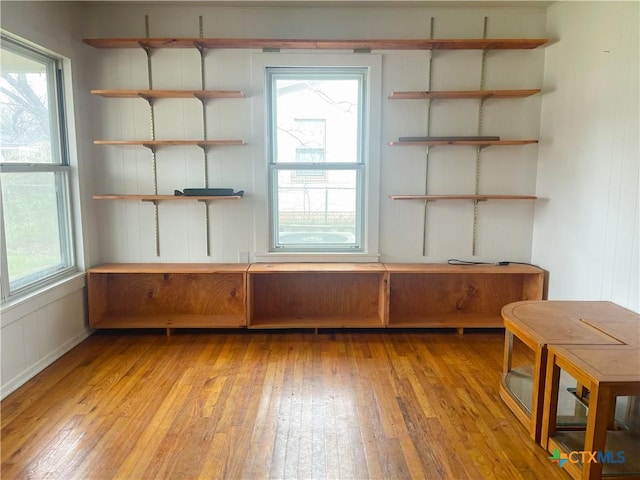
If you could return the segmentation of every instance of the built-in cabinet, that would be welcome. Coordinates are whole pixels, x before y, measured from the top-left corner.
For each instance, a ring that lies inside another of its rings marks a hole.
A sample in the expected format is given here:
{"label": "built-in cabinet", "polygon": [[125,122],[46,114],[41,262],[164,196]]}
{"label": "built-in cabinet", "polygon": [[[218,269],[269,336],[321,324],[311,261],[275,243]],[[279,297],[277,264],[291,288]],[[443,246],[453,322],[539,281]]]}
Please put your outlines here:
{"label": "built-in cabinet", "polygon": [[98,329],[129,328],[234,328],[246,326],[246,304],[247,264],[194,264],[107,264],[92,268],[87,273],[89,316],[90,327]]}
{"label": "built-in cabinet", "polygon": [[387,271],[383,264],[357,263],[310,264],[304,263],[277,263],[275,264],[254,264],[249,267],[248,326],[256,328],[299,328],[384,327],[386,322],[386,309],[388,293]]}
{"label": "built-in cabinet", "polygon": [[386,264],[390,287],[388,326],[409,328],[413,327],[426,328],[489,328],[504,327],[500,312],[504,305],[515,301],[529,299],[541,299],[543,290],[543,271],[536,267],[516,264],[503,265]]}
{"label": "built-in cabinet", "polygon": [[90,326],[94,328],[222,328],[241,327],[266,329],[285,328],[494,328],[503,326],[500,312],[503,306],[513,301],[542,299],[543,289],[543,270],[527,265],[483,265],[344,263],[274,263],[270,264],[114,264],[95,267],[88,271]]}

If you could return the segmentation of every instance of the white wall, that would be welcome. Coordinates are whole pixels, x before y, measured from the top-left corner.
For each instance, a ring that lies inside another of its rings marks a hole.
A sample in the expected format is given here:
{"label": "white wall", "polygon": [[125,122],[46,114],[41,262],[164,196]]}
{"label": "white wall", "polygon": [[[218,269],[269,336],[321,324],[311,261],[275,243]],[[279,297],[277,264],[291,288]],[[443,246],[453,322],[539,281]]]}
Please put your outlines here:
{"label": "white wall", "polygon": [[[87,156],[90,145],[85,103],[87,97],[82,55],[84,50],[78,42],[78,35],[75,27],[81,17],[78,6],[60,2],[38,3],[2,1],[0,11],[3,30],[27,40],[66,58],[65,65],[69,122],[76,127],[69,131],[72,169],[72,193],[78,260],[80,270],[91,261],[92,246],[95,238],[92,234],[92,215],[88,212],[92,179]],[[0,354],[1,370],[0,389],[2,398],[54,361],[87,336],[84,279],[84,274],[80,273],[74,277],[45,290],[2,306],[0,322],[1,349]]]}
{"label": "white wall", "polygon": [[611,300],[635,311],[640,311],[639,290],[639,203],[638,190],[640,170],[639,133],[639,30],[640,4],[636,2],[562,2],[548,8],[548,37],[557,40],[546,49],[540,154],[538,164],[537,194],[547,200],[537,202],[533,247],[533,261],[549,271],[549,299]]}
{"label": "white wall", "polygon": [[[212,101],[207,108],[209,138],[245,139],[247,147],[213,148],[210,163],[210,185],[246,190],[246,198],[239,202],[211,202],[211,257],[206,256],[203,204],[168,202],[159,203],[160,257],[156,256],[152,204],[129,201],[99,201],[100,262],[235,262],[265,252],[267,206],[265,169],[264,132],[252,119],[262,108],[263,71],[253,68],[255,56],[266,55],[259,50],[209,50],[205,57],[207,89],[243,89],[248,98]],[[482,38],[484,16],[489,17],[488,37],[544,37],[545,15],[544,8],[433,8],[406,6],[215,7],[195,4],[180,6],[112,3],[90,5],[84,33],[86,37],[145,37],[145,15],[149,15],[149,36],[199,36],[198,16],[203,16],[203,37],[296,38],[427,38],[431,16],[435,18],[435,38]],[[427,255],[423,256],[423,203],[412,201],[391,201],[389,194],[425,194],[425,148],[391,147],[386,145],[400,136],[425,135],[427,126],[427,101],[393,101],[386,99],[393,90],[428,90],[428,51],[381,51],[382,59],[382,105],[381,132],[374,150],[379,151],[380,181],[372,186],[380,190],[379,236],[376,251],[382,261],[441,262],[453,257],[471,258],[473,203],[445,201],[429,205]],[[530,261],[534,208],[534,202],[483,202],[479,208],[477,260]],[[143,147],[95,146],[92,153],[96,168],[96,193],[152,193],[151,153]],[[482,151],[480,193],[534,194],[538,145],[511,147],[492,147]],[[93,99],[91,110],[95,139],[150,139],[149,107],[143,99]],[[483,134],[516,139],[538,138],[541,94],[524,99],[487,101],[485,110]],[[486,89],[539,88],[542,82],[544,49],[528,51],[493,51],[488,55]],[[96,83],[91,88],[110,89],[148,88],[146,56],[142,50],[92,50]],[[442,147],[433,150],[429,179],[429,193],[474,193],[475,153],[474,147]],[[202,152],[196,147],[168,147],[157,150],[159,194],[172,194],[174,189],[203,186]],[[166,49],[152,51],[153,88],[200,88],[199,53],[195,50]],[[156,102],[156,139],[202,138],[202,108],[197,100],[163,100]],[[433,89],[479,89],[481,51],[437,52],[433,62]],[[479,102],[473,99],[434,102],[431,135],[476,135]],[[309,58],[326,54],[308,51]],[[353,53],[339,52],[347,58]]]}

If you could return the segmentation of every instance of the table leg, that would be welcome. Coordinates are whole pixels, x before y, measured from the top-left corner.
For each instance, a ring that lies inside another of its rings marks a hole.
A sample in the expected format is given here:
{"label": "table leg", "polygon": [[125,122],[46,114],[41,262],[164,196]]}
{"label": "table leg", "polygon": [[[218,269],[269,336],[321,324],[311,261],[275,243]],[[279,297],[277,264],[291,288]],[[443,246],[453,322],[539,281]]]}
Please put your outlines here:
{"label": "table leg", "polygon": [[514,334],[508,330],[505,330],[505,343],[504,347],[503,368],[503,375],[507,374],[511,371],[512,367],[513,343]]}
{"label": "table leg", "polygon": [[[604,452],[606,446],[607,428],[610,417],[612,396],[608,388],[595,384],[590,390],[590,397],[589,410],[585,435],[585,443],[584,450],[592,454],[596,452]],[[597,479],[601,478],[603,464],[599,462],[586,461],[583,465],[582,479],[587,480]]]}
{"label": "table leg", "polygon": [[547,357],[546,376],[544,390],[544,402],[543,411],[542,430],[540,440],[541,445],[546,451],[548,448],[548,440],[555,434],[556,426],[559,389],[560,369],[555,363],[555,354],[548,352]]}
{"label": "table leg", "polygon": [[539,344],[535,352],[532,392],[532,437],[537,443],[541,443],[541,434],[543,418],[542,414],[544,410],[545,375],[547,366],[547,349]]}

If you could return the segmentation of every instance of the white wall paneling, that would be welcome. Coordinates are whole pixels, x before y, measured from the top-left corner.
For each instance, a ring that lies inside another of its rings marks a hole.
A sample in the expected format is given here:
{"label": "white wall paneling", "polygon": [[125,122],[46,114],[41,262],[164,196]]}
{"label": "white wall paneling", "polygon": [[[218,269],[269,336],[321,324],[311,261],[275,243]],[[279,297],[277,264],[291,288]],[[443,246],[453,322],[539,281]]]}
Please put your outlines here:
{"label": "white wall paneling", "polygon": [[533,242],[533,260],[549,270],[549,298],[564,299],[611,300],[636,311],[640,309],[639,211],[638,188],[640,175],[639,126],[639,51],[638,22],[640,5],[636,2],[559,2],[548,10],[548,37],[559,40],[547,47],[541,123],[542,127],[537,186],[538,195],[547,199],[537,203]]}
{"label": "white wall paneling", "polygon": [[[144,18],[148,14],[151,36],[199,36],[199,16],[203,16],[203,37],[292,38],[427,38],[432,16],[435,38],[482,38],[484,18],[488,17],[488,37],[544,37],[545,11],[540,8],[460,8],[317,6],[277,7],[183,6],[91,4],[86,37],[144,37]],[[160,204],[161,261],[235,261],[249,251],[251,259],[263,258],[268,243],[265,140],[264,122],[255,118],[264,115],[264,70],[251,62],[260,50],[206,50],[205,60],[206,88],[243,90],[248,98],[210,101],[207,106],[208,138],[237,138],[247,140],[247,147],[213,148],[210,160],[211,185],[244,189],[248,194],[244,200],[211,205],[211,257],[207,258],[196,238],[203,229],[197,206]],[[439,262],[451,257],[471,257],[473,203],[430,204],[427,225],[429,245],[426,257],[422,254],[423,208],[421,202],[393,202],[387,195],[425,193],[425,149],[418,147],[390,147],[386,144],[402,136],[424,135],[427,125],[427,101],[389,101],[391,91],[427,89],[428,51],[379,51],[382,61],[382,85],[379,97],[381,115],[373,120],[380,125],[372,150],[370,205],[379,204],[367,221],[380,232],[369,241],[368,252],[385,261]],[[511,203],[480,206],[478,236],[486,239],[476,259],[530,261],[533,208]],[[141,246],[154,232],[147,231],[149,208],[122,205],[130,202],[111,202],[101,208],[100,235],[109,261],[149,261],[150,254]],[[534,193],[537,150],[535,146],[493,147],[483,151],[480,180],[482,193]],[[542,48],[529,51],[492,51],[487,55],[485,88],[537,88],[541,85],[544,54]],[[540,95],[523,99],[486,101],[484,133],[508,138],[538,138]],[[474,193],[475,153],[474,147],[446,147],[433,149],[429,175],[430,190],[435,193]],[[434,53],[432,90],[479,89],[482,51],[441,51]],[[199,53],[194,49],[159,49],[151,55],[154,88],[199,88],[200,74]],[[116,54],[108,50],[94,50],[93,57],[97,70],[105,73],[94,88],[139,88],[146,78],[146,60],[143,51]],[[156,109],[156,138],[188,138],[201,132],[201,117],[196,100],[159,100]],[[431,135],[476,135],[478,126],[478,100],[433,101]],[[198,150],[167,148],[158,150],[158,192],[169,193],[199,179]],[[149,193],[145,170],[139,166],[133,181],[120,160],[119,147],[95,147],[96,161],[107,163],[99,183],[99,193]],[[131,107],[123,100],[101,99],[100,128],[95,131],[96,139],[118,134],[109,125],[115,121],[127,126],[122,134],[143,133],[148,122],[142,107]],[[338,52],[300,51],[310,65]],[[136,230],[138,236],[124,243],[119,234]],[[284,51],[269,57],[275,64],[288,53]],[[119,210],[129,211],[127,215],[113,213]],[[344,59],[354,54],[339,52]]]}
{"label": "white wall paneling", "polygon": [[[68,133],[70,144],[71,192],[77,260],[80,269],[91,264],[99,254],[95,229],[94,205],[91,199],[94,176],[91,170],[91,123],[90,108],[91,98],[89,94],[91,70],[87,67],[90,61],[83,55],[88,51],[79,41],[81,34],[78,29],[83,10],[79,4],[60,2],[2,2],[2,30],[63,57],[65,80],[66,117],[71,127]],[[87,336],[84,284],[84,274],[79,274],[54,286],[2,305],[0,331],[1,343],[0,357],[1,370],[0,387],[1,397],[5,396],[42,370]]]}

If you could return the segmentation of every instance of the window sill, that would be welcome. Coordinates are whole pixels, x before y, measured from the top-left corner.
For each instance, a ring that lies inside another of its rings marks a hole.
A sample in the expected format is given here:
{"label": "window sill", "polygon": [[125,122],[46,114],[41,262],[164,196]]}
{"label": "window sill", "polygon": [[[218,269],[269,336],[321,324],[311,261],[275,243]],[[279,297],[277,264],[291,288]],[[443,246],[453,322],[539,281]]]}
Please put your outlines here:
{"label": "window sill", "polygon": [[380,255],[367,253],[316,253],[302,252],[298,253],[290,252],[285,253],[275,252],[268,252],[266,253],[257,253],[254,255],[256,263],[295,262],[315,262],[322,263],[327,262],[336,263],[347,262],[360,263],[375,263],[379,262]]}

